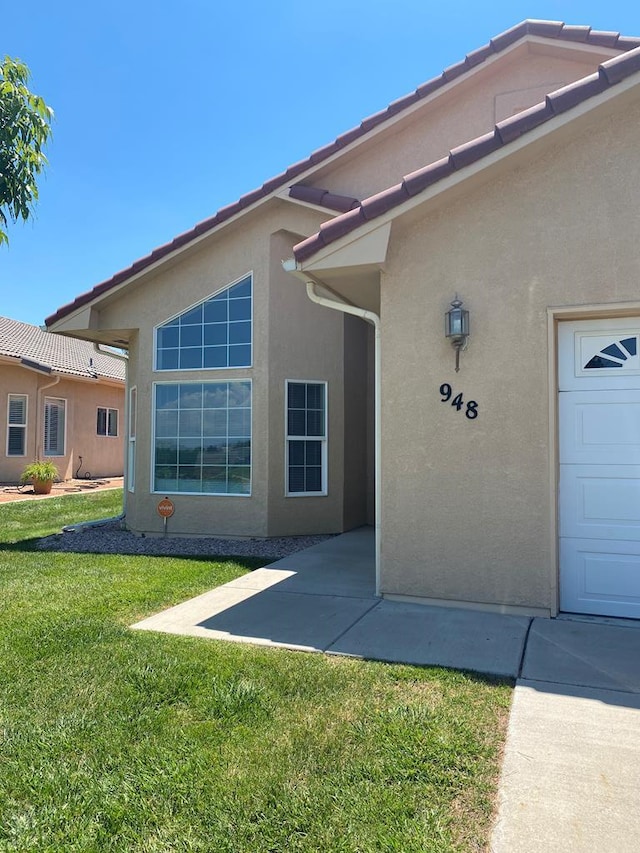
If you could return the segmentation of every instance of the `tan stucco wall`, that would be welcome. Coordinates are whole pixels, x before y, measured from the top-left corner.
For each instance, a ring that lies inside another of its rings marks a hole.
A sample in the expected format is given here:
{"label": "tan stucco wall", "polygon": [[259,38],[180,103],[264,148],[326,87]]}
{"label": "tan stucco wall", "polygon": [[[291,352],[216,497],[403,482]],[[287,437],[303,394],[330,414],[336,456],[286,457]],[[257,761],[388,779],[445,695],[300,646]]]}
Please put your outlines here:
{"label": "tan stucco wall", "polygon": [[574,61],[558,56],[531,54],[523,47],[483,67],[408,117],[363,143],[352,157],[347,155],[335,164],[330,164],[317,172],[313,179],[312,184],[362,199],[399,182],[403,176],[446,155],[449,150],[492,129],[497,121],[543,100],[545,91],[551,91],[591,73],[605,57],[595,52],[591,61]]}
{"label": "tan stucco wall", "polygon": [[[66,404],[65,456],[51,458],[58,469],[61,479],[71,479],[80,464],[79,456],[83,457],[82,473],[88,471],[95,477],[122,475],[124,466],[124,386],[62,378],[57,384],[49,388],[55,377],[43,376],[29,369],[0,363],[0,482],[17,482],[25,465],[39,457],[43,458],[44,401],[48,398],[64,399]],[[27,420],[26,453],[24,457],[7,456],[7,407],[9,394],[27,394]],[[96,432],[97,406],[118,409],[118,437],[98,436]],[[38,406],[38,388],[42,389]]]}
{"label": "tan stucco wall", "polygon": [[[512,168],[508,162],[484,185],[426,215],[413,214],[395,222],[386,270],[382,278],[383,521],[382,586],[383,593],[552,610],[557,580],[553,524],[554,506],[550,485],[555,449],[549,446],[548,306],[578,306],[638,300],[640,273],[637,209],[640,186],[637,146],[640,106],[637,102],[611,117],[605,116],[570,139],[564,139],[527,164]],[[444,337],[443,315],[456,291],[470,311],[471,335],[469,350],[462,353],[460,373],[454,373],[454,352]],[[438,388],[445,381],[466,400],[477,400],[480,415],[473,421],[441,399]]]}

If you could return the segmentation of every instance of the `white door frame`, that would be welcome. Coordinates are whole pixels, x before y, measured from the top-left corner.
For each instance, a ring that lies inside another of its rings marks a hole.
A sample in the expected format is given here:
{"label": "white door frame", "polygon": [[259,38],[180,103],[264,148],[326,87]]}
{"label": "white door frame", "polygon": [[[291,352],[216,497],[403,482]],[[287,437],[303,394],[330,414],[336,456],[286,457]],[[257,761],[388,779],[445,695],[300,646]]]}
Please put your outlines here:
{"label": "white door frame", "polygon": [[640,316],[640,301],[578,306],[553,306],[547,308],[548,363],[549,459],[549,503],[550,511],[549,528],[553,545],[551,564],[549,568],[550,600],[550,616],[557,616],[559,612],[560,563],[559,556],[559,502],[558,498],[560,461],[559,446],[558,350],[558,324],[564,321],[601,320]]}

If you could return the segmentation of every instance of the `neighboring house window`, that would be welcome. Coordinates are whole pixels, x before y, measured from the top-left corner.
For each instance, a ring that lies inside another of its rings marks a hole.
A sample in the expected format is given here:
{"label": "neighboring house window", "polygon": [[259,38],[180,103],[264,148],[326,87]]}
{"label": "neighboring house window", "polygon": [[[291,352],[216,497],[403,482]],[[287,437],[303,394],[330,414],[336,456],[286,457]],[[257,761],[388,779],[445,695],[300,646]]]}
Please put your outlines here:
{"label": "neighboring house window", "polygon": [[8,418],[7,441],[7,456],[24,456],[26,452],[27,401],[27,395],[19,395],[9,394],[8,399]]}
{"label": "neighboring house window", "polygon": [[44,454],[47,456],[63,456],[65,453],[65,423],[66,401],[62,399],[45,399],[44,436]]}
{"label": "neighboring house window", "polygon": [[102,436],[117,437],[118,433],[118,410],[104,407],[98,407],[97,412],[97,435]]}
{"label": "neighboring house window", "polygon": [[155,409],[153,490],[157,492],[229,495],[249,495],[251,486],[251,381],[210,382],[158,383],[155,387]]}
{"label": "neighboring house window", "polygon": [[127,477],[128,492],[134,492],[135,488],[135,472],[136,450],[136,434],[137,412],[137,387],[131,387],[129,395],[129,429],[128,452]]}
{"label": "neighboring house window", "polygon": [[250,367],[252,363],[252,276],[248,275],[243,279],[160,326],[156,330],[156,370],[182,370]]}
{"label": "neighboring house window", "polygon": [[286,403],[287,409],[286,442],[287,494],[296,496],[326,494],[327,490],[327,427],[326,382],[304,382],[286,381]]}

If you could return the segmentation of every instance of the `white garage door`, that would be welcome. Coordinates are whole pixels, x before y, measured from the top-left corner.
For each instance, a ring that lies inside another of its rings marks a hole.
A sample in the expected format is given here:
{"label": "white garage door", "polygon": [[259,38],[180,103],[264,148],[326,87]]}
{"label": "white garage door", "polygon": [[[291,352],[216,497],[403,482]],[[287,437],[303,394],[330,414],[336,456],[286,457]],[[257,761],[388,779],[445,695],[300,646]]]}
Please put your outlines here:
{"label": "white garage door", "polygon": [[560,511],[560,607],[562,611],[636,618],[640,618],[640,319],[627,319],[562,323],[559,330]]}

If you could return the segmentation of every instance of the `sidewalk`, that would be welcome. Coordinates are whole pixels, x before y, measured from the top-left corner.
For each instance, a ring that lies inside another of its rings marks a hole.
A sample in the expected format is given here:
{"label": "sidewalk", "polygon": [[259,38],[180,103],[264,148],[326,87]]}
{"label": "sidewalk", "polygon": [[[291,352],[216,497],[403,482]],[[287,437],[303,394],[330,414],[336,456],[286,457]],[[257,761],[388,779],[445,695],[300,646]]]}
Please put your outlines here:
{"label": "sidewalk", "polygon": [[551,620],[381,600],[374,596],[374,551],[372,530],[362,529],[339,536],[278,561],[138,623],[135,628],[397,662],[467,669],[516,679],[498,798],[498,813],[491,844],[492,853],[637,853],[640,849],[640,626],[620,620]]}

